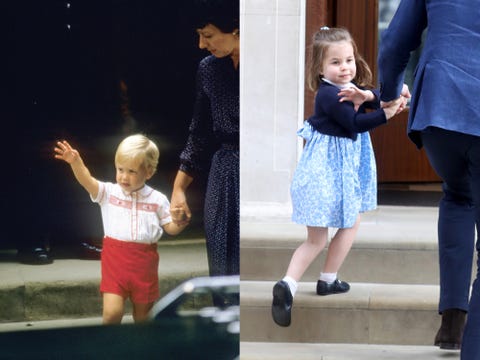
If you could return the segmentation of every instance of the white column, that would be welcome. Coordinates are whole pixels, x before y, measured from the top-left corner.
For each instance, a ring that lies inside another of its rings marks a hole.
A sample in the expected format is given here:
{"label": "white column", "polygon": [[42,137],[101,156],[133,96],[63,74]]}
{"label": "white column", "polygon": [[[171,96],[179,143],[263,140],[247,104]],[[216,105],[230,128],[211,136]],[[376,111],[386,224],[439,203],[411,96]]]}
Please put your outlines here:
{"label": "white column", "polygon": [[296,131],[303,122],[304,56],[305,0],[241,0],[240,114],[240,174],[241,178],[240,193],[241,221],[269,217],[282,219],[291,217],[290,184],[301,147],[301,141],[296,135]]}

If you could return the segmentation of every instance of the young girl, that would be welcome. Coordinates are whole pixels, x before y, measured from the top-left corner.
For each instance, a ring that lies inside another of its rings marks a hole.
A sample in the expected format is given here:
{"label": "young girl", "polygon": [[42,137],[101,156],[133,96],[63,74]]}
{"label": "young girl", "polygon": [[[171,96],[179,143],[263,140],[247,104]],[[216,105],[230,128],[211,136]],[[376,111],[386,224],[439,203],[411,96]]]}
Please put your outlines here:
{"label": "young girl", "polygon": [[[304,138],[306,143],[291,185],[293,212],[292,221],[307,226],[307,239],[293,254],[285,277],[276,283],[273,290],[272,317],[279,326],[289,326],[291,321],[291,309],[298,282],[308,267],[327,245],[328,227],[339,228],[329,246],[324,268],[317,283],[316,291],[319,296],[348,292],[350,285],[337,279],[337,273],[350,249],[360,223],[359,213],[374,209],[376,205],[376,169],[374,155],[368,131],[384,123],[396,113],[403,101],[398,99],[385,108],[381,109],[377,90],[369,90],[372,76],[367,64],[358,53],[357,48],[349,32],[345,29],[324,27],[314,35],[309,70],[308,84],[313,91],[317,91],[314,114],[305,122],[298,135]],[[366,113],[367,107],[373,111]]]}
{"label": "young girl", "polygon": [[[133,317],[135,322],[143,321],[159,296],[158,271],[159,257],[157,251],[157,242],[164,231],[174,236],[179,233],[187,226],[182,220],[184,213],[180,210],[170,210],[169,202],[164,195],[145,184],[156,172],[159,156],[158,147],[144,135],[135,135],[125,138],[119,145],[115,155],[116,183],[102,182],[91,176],[78,151],[72,148],[67,141],[58,142],[54,150],[56,158],[69,163],[78,182],[87,190],[93,201],[100,204],[105,235],[101,260],[102,276],[100,290],[103,295],[103,324],[117,324],[121,322],[124,313],[125,299],[130,298],[133,304]],[[182,225],[176,224],[182,221]]]}

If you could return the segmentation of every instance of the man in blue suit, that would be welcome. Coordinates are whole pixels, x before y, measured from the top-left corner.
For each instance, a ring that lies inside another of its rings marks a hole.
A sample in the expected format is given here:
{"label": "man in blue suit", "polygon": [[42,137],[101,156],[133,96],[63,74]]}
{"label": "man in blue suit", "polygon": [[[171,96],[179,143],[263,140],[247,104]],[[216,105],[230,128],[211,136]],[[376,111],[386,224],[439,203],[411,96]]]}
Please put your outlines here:
{"label": "man in blue suit", "polygon": [[[480,285],[477,274],[469,304],[469,296],[476,229],[480,220],[480,97],[480,0],[402,0],[388,28],[382,35],[378,61],[382,101],[387,102],[394,99],[401,93],[406,66],[411,52],[420,46],[423,31],[427,29],[424,45],[415,75],[408,125],[408,135],[418,148],[424,147],[431,165],[442,179],[444,195],[439,206],[438,234],[440,273],[440,291],[439,312],[442,316],[442,324],[435,338],[435,345],[448,349],[462,348],[462,359],[480,359]],[[468,319],[465,326],[465,315],[468,310]],[[475,249],[480,250],[478,242]],[[462,346],[462,334],[465,327]]]}

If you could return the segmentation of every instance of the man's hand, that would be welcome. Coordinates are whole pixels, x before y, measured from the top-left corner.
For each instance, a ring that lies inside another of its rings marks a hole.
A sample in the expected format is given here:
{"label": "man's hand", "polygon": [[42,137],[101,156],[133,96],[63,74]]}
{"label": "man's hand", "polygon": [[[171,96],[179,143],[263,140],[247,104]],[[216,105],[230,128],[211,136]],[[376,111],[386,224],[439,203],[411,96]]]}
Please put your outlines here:
{"label": "man's hand", "polygon": [[411,93],[410,92],[407,84],[403,84],[401,94],[399,98],[388,102],[381,102],[381,107],[383,108],[392,107],[390,106],[395,106],[397,105],[396,101],[400,99],[400,103],[395,114],[395,115],[401,112],[406,108],[408,101],[411,97]]}

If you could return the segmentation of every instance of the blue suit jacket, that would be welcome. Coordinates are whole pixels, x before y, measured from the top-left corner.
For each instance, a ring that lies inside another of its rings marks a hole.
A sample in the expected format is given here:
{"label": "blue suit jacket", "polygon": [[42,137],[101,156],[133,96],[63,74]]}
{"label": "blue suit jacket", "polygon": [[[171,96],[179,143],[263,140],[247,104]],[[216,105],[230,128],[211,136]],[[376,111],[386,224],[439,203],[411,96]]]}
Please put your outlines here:
{"label": "blue suit jacket", "polygon": [[388,28],[382,34],[378,60],[381,100],[388,101],[399,96],[403,84],[404,72],[411,52],[420,45],[423,30],[427,28],[424,46],[415,74],[407,133],[419,148],[421,144],[419,132],[431,126],[473,135],[480,136],[480,0],[402,0]]}

